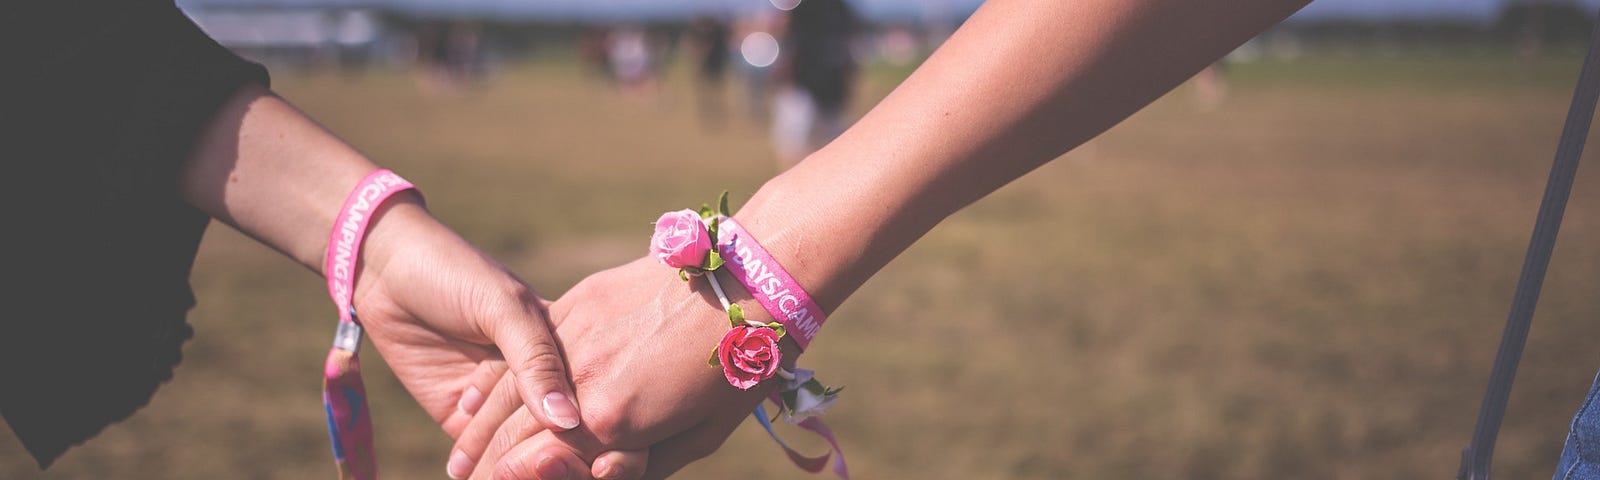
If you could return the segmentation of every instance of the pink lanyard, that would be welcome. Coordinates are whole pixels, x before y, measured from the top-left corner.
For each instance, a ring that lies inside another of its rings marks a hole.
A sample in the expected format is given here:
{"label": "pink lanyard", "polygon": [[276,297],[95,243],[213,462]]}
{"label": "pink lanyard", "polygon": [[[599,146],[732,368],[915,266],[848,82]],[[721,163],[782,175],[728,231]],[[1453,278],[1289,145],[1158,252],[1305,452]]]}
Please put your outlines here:
{"label": "pink lanyard", "polygon": [[363,382],[361,378],[357,352],[362,331],[352,303],[356,266],[361,244],[372,215],[383,202],[398,192],[414,189],[412,184],[387,169],[380,169],[363,178],[346,200],[337,217],[329,240],[324,269],[330,295],[338,308],[340,320],[333,344],[325,363],[323,398],[334,455],[341,479],[376,480],[377,472],[371,418]]}

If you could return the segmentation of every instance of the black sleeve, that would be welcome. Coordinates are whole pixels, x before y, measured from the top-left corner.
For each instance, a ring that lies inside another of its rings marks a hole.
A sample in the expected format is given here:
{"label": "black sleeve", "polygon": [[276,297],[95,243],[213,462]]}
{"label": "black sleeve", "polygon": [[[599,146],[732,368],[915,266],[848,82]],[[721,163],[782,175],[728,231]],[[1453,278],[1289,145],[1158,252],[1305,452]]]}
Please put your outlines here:
{"label": "black sleeve", "polygon": [[7,229],[1,274],[8,280],[0,296],[7,308],[0,316],[0,413],[41,466],[147,403],[159,384],[169,380],[192,330],[183,317],[194,304],[187,276],[208,217],[183,202],[178,195],[178,173],[200,133],[224,102],[245,83],[267,84],[266,70],[216,44],[171,3],[145,0],[75,1],[30,2],[0,27],[0,39],[12,60],[0,75],[0,150]]}

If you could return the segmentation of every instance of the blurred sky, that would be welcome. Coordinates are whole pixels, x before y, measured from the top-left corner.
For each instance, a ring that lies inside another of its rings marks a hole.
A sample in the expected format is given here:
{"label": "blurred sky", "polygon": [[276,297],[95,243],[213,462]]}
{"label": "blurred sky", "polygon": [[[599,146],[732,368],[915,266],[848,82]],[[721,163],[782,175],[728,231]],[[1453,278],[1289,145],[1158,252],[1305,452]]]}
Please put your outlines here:
{"label": "blurred sky", "polygon": [[[177,0],[184,8],[201,8],[215,6],[271,6],[294,7],[327,6],[367,6],[386,7],[414,13],[448,16],[495,16],[507,18],[594,19],[617,19],[680,18],[699,11],[721,11],[768,7],[764,0]],[[1297,15],[1297,19],[1345,18],[1375,20],[1398,19],[1447,19],[1487,23],[1492,21],[1497,13],[1509,0],[1317,0]],[[867,17],[879,20],[911,20],[964,15],[977,7],[981,0],[851,0]],[[1588,8],[1600,8],[1600,0],[1577,0]]]}

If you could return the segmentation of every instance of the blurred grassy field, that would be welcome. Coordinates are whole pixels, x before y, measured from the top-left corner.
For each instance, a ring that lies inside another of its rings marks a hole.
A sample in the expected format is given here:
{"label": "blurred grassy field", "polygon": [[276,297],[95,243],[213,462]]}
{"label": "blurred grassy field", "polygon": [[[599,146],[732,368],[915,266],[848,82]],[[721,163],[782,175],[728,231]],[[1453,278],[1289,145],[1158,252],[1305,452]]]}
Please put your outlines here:
{"label": "blurred grassy field", "polygon": [[[1094,141],[951,218],[876,277],[841,309],[804,361],[848,388],[847,400],[828,415],[858,478],[1443,478],[1452,476],[1471,428],[1577,69],[1574,55],[1521,66],[1505,58],[1334,57],[1235,65],[1231,93],[1217,109],[1201,109],[1187,85]],[[649,223],[661,210],[699,203],[725,188],[742,201],[776,170],[761,125],[737,114],[719,129],[701,124],[686,74],[671,75],[657,96],[624,95],[562,62],[524,65],[496,74],[481,91],[426,95],[408,74],[277,72],[275,88],[363,150],[421,185],[437,215],[554,297],[588,273],[643,255]],[[223,226],[210,229],[192,278],[200,304],[189,317],[198,331],[174,380],[140,413],[66,455],[51,471],[40,475],[10,433],[0,434],[0,478],[328,478],[332,475],[316,377],[334,321],[319,278]],[[1591,153],[1578,180],[1500,441],[1495,473],[1500,478],[1548,478],[1553,470],[1567,424],[1600,362],[1600,177]],[[382,471],[388,479],[442,478],[449,441],[369,354]],[[718,454],[682,472],[682,478],[814,478],[794,470],[749,421]],[[867,74],[861,108],[890,90],[907,70],[879,67]],[[822,444],[789,431],[805,450],[820,451]]]}

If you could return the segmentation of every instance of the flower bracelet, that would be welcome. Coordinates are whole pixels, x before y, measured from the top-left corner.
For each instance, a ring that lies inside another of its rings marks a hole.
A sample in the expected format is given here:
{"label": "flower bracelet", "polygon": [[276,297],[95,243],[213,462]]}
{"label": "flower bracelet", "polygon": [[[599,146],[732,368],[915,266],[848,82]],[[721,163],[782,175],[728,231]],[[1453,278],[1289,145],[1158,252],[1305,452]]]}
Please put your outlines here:
{"label": "flower bracelet", "polygon": [[[697,211],[688,209],[664,213],[656,222],[649,253],[663,264],[678,269],[679,277],[688,283],[692,277],[705,277],[728,315],[730,327],[707,361],[713,367],[720,367],[730,385],[745,391],[776,375],[785,382],[770,397],[778,406],[778,417],[824,436],[836,454],[833,471],[842,478],[849,478],[842,453],[830,432],[817,416],[823,413],[836,402],[841,389],[828,387],[815,378],[814,372],[800,368],[790,371],[782,368],[779,340],[791,334],[803,351],[825,320],[824,312],[768,252],[728,213],[727,194],[725,190],[719,198],[715,209],[705,204]],[[741,282],[752,295],[777,321],[767,323],[747,319],[739,305],[729,302],[714,272],[723,268]],[[830,455],[806,457],[793,450],[775,434],[763,406],[758,405],[753,414],[772,437],[798,466],[810,472],[818,472],[825,466]]]}

